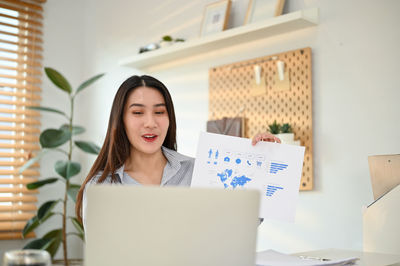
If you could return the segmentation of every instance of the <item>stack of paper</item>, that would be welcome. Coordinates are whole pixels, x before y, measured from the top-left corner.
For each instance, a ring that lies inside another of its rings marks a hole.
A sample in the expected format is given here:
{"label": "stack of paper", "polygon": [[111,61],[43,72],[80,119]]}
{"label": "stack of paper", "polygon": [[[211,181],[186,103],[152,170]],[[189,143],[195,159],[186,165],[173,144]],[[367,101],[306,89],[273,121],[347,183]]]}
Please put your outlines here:
{"label": "stack of paper", "polygon": [[273,250],[265,250],[267,251],[258,252],[256,258],[256,265],[259,266],[307,266],[330,265],[354,265],[358,258],[349,258],[338,260],[331,260],[327,258],[322,258],[302,256],[294,256],[281,253],[277,252]]}

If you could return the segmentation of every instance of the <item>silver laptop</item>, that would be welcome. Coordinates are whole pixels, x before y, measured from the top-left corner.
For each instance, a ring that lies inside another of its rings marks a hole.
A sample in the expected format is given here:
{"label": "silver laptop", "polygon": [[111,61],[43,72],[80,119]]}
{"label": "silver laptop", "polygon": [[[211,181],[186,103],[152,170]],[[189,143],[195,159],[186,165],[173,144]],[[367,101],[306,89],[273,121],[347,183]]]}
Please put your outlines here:
{"label": "silver laptop", "polygon": [[152,187],[96,185],[89,188],[87,194],[85,266],[130,266],[134,265],[147,266],[251,266],[255,266],[256,232],[258,224],[259,200],[259,191],[231,191],[216,189],[209,189],[170,187],[166,188]]}

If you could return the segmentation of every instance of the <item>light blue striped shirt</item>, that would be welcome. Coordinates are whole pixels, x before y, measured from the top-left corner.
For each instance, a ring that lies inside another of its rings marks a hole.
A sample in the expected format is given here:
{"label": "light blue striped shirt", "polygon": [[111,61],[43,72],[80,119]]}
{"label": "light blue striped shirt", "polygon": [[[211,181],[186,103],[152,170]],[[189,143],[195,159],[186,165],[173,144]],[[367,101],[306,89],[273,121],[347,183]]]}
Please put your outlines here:
{"label": "light blue striped shirt", "polygon": [[[183,155],[173,150],[163,147],[162,146],[162,151],[167,160],[167,162],[164,168],[162,177],[161,182],[161,186],[190,186],[191,183],[194,165],[194,158]],[[120,180],[117,184],[124,185],[142,185],[124,171],[124,165],[115,171]],[[99,172],[93,179],[86,184],[83,196],[82,207],[82,217],[84,226],[86,226],[85,214],[86,214],[87,201],[85,193],[88,187],[93,184],[96,184],[102,173],[103,172]],[[111,175],[110,173],[104,181],[103,184],[111,184]]]}

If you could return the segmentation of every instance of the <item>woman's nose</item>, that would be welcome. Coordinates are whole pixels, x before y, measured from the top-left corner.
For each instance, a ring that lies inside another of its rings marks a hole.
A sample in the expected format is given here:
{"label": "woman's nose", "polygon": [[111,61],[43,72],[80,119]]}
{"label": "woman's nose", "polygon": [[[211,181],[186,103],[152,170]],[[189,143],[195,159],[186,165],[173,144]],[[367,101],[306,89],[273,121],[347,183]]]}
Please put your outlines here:
{"label": "woman's nose", "polygon": [[150,115],[147,115],[145,119],[146,119],[145,122],[144,126],[147,128],[154,128],[157,126],[154,116],[152,114],[148,114]]}

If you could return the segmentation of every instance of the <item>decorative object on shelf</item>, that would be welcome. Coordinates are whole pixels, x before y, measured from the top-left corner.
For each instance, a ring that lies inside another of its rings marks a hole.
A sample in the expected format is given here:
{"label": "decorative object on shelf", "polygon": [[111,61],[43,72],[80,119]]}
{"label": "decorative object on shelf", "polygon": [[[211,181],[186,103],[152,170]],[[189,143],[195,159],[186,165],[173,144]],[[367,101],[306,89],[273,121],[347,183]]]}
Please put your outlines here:
{"label": "decorative object on shelf", "polygon": [[139,52],[140,53],[142,53],[155,50],[160,48],[160,45],[157,43],[152,43],[150,44],[149,44],[143,47],[140,47]]}
{"label": "decorative object on shelf", "polygon": [[205,9],[201,26],[200,36],[204,36],[219,32],[220,32],[226,29],[229,16],[230,12],[231,0],[223,0],[218,2],[212,3],[206,6]]}
{"label": "decorative object on shelf", "polygon": [[255,22],[260,21],[277,16],[281,15],[284,7],[285,0],[250,0],[249,3],[246,15],[244,24],[247,24]]}
{"label": "decorative object on shelf", "polygon": [[[72,160],[72,153],[74,148],[78,148],[83,151],[90,154],[98,154],[100,148],[92,142],[88,141],[74,140],[75,135],[84,133],[85,127],[78,126],[73,123],[74,111],[74,101],[80,92],[101,78],[105,74],[100,74],[93,77],[84,82],[74,91],[70,84],[63,75],[54,69],[50,68],[45,68],[45,73],[55,86],[67,93],[69,99],[67,102],[70,108],[70,113],[69,115],[57,109],[45,107],[28,107],[34,110],[50,112],[60,115],[67,121],[58,128],[45,129],[40,135],[40,142],[42,149],[36,156],[28,161],[19,171],[22,172],[43,157],[46,153],[60,153],[64,155],[66,159],[57,161],[54,166],[55,171],[60,177],[46,178],[26,185],[28,189],[37,189],[43,186],[57,182],[64,184],[64,193],[61,198],[48,201],[40,206],[36,215],[28,221],[23,230],[24,237],[53,216],[61,216],[62,227],[51,230],[42,237],[29,242],[23,249],[40,249],[47,250],[53,258],[62,243],[63,249],[63,257],[64,265],[68,266],[70,263],[68,259],[67,236],[73,236],[78,237],[84,240],[84,233],[82,224],[75,217],[67,215],[67,209],[69,200],[75,201],[80,185],[71,182],[71,178],[79,174],[81,167],[80,163]],[[67,220],[70,220],[77,232],[67,232]],[[54,208],[62,203],[62,212],[54,212]],[[67,143],[66,149],[60,147]]]}
{"label": "decorative object on shelf", "polygon": [[184,42],[185,40],[181,38],[174,39],[170,36],[168,35],[164,35],[166,36],[163,36],[161,41],[159,43],[159,47],[161,48],[165,47],[170,46],[177,42]]}

